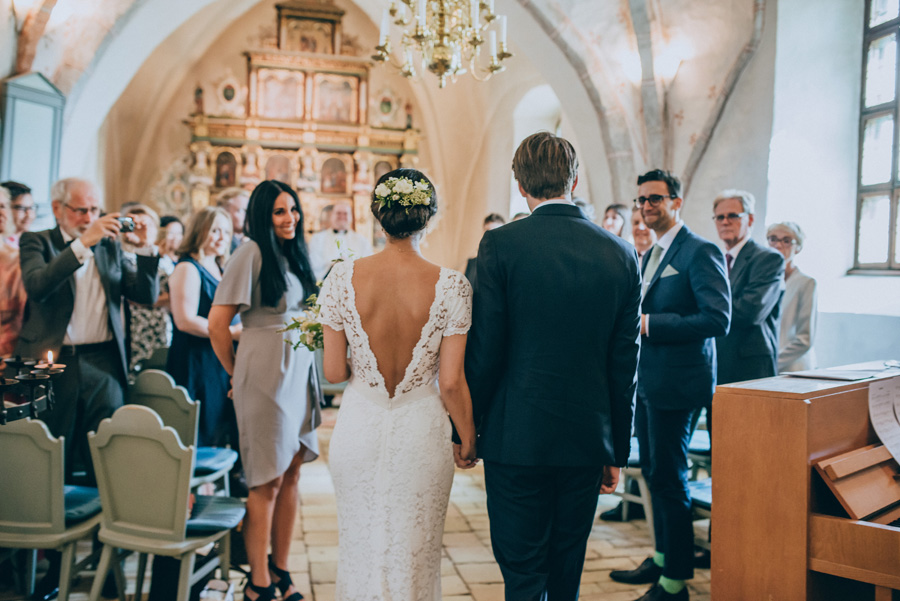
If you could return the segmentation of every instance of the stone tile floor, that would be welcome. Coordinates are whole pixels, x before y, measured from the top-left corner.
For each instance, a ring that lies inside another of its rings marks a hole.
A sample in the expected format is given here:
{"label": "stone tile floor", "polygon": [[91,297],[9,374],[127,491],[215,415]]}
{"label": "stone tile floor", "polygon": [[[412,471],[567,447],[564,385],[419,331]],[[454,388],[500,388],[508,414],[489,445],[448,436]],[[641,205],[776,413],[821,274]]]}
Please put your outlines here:
{"label": "stone tile floor", "polygon": [[[443,539],[442,584],[444,601],[502,601],[504,597],[501,573],[494,560],[491,550],[482,468],[467,471],[458,470],[454,480]],[[314,601],[333,601],[338,548],[335,499],[327,460],[328,443],[337,414],[337,409],[328,409],[319,432],[323,452],[320,460],[303,466],[300,484],[300,502],[290,563],[296,585],[305,598]],[[634,568],[653,551],[644,520],[625,523],[606,523],[598,519],[595,523],[588,544],[580,597],[585,601],[631,601],[638,598],[647,588],[620,584],[610,580],[608,575],[611,570]],[[692,601],[709,601],[709,570],[698,570],[689,585]],[[84,577],[76,586],[70,601],[86,601],[92,578]],[[129,599],[133,593],[136,560],[132,555],[126,563],[125,570],[129,583]],[[598,513],[613,506],[618,501],[614,496],[600,497]],[[0,601],[20,600],[25,598],[0,587]],[[240,575],[232,571],[237,601],[242,600]],[[150,586],[147,577],[145,590]]]}

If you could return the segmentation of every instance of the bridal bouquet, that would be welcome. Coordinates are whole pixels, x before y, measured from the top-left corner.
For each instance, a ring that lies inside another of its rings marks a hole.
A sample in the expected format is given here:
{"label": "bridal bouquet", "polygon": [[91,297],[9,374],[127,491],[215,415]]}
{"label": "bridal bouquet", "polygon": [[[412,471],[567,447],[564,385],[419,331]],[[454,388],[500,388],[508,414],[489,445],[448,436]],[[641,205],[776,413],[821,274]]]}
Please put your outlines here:
{"label": "bridal bouquet", "polygon": [[321,308],[316,294],[312,294],[306,300],[308,307],[300,317],[291,317],[291,323],[286,324],[285,328],[278,330],[280,332],[286,332],[295,330],[299,331],[299,339],[296,343],[289,339],[285,339],[286,343],[291,345],[294,350],[298,350],[301,345],[312,351],[323,348],[324,344],[324,339],[323,326],[318,320],[318,316]]}

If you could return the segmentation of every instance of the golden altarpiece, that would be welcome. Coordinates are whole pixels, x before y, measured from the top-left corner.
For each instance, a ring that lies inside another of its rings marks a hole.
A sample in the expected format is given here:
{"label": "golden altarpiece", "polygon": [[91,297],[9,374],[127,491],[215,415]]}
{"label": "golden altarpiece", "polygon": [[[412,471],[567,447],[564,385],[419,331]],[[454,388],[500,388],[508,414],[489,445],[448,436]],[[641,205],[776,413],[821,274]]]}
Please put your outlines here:
{"label": "golden altarpiece", "polygon": [[397,96],[370,89],[370,59],[347,54],[347,41],[342,39],[343,10],[326,1],[300,0],[277,4],[277,40],[276,47],[247,51],[246,88],[234,77],[227,77],[215,87],[214,111],[205,111],[204,88],[197,87],[194,112],[186,122],[192,131],[190,193],[192,207],[206,206],[220,189],[237,186],[251,188],[266,178],[285,182],[298,191],[304,211],[307,232],[315,231],[321,209],[338,201],[352,201],[356,231],[373,236],[375,227],[369,208],[372,185],[383,173],[401,166],[415,166],[419,133],[412,127],[410,102],[400,108]]}

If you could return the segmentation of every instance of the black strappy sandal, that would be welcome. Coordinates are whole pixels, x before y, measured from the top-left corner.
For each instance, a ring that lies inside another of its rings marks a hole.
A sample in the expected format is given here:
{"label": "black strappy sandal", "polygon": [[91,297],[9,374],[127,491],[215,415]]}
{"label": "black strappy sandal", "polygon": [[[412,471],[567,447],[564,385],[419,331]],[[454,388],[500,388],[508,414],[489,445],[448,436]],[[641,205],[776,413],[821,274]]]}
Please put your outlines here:
{"label": "black strappy sandal", "polygon": [[305,597],[299,592],[295,591],[292,595],[285,597],[287,591],[294,585],[289,571],[278,568],[275,564],[270,554],[268,557],[268,567],[271,573],[275,575],[279,580],[273,584],[280,590],[283,597],[283,601],[301,601]]}
{"label": "black strappy sandal", "polygon": [[[247,584],[244,589],[244,598],[246,601],[277,601],[275,584],[271,584],[267,587],[261,587],[253,584],[251,579],[248,578]],[[248,589],[257,594],[257,598],[253,600],[250,600],[247,594]]]}

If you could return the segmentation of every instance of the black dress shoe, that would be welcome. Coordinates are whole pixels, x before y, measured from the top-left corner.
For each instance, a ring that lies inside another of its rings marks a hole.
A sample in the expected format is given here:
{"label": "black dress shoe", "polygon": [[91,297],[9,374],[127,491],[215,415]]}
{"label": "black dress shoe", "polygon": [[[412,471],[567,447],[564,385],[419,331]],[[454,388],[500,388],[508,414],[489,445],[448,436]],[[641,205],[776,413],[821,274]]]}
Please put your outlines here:
{"label": "black dress shoe", "polygon": [[[59,590],[55,585],[49,585],[41,586],[39,585],[35,590],[31,598],[34,601],[52,601],[58,598]],[[43,584],[43,580],[41,584]]]}
{"label": "black dress shoe", "polygon": [[684,588],[679,592],[675,594],[671,594],[667,592],[660,585],[655,584],[642,596],[635,601],[689,601],[689,593],[687,587]]}
{"label": "black dress shoe", "polygon": [[[600,514],[600,519],[606,521],[615,522],[619,522],[623,521],[623,513],[624,501],[621,502],[615,507]],[[642,505],[635,503],[629,503],[628,520],[637,519],[644,519],[645,515],[644,509]]]}
{"label": "black dress shoe", "polygon": [[652,558],[648,558],[637,568],[633,570],[615,570],[610,572],[610,577],[614,580],[618,582],[630,584],[653,584],[657,582],[662,573],[662,568],[656,565]]}

